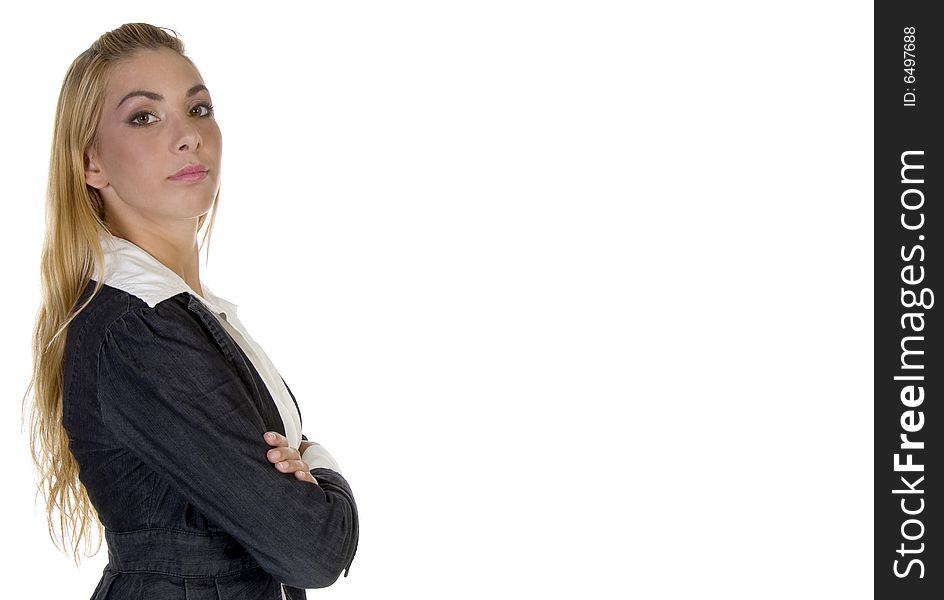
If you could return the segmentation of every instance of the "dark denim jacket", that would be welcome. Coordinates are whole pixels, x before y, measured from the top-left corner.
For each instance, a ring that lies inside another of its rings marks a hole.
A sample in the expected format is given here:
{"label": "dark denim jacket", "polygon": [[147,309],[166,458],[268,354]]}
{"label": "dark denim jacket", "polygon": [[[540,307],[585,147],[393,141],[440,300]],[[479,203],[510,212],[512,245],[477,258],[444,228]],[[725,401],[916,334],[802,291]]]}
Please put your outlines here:
{"label": "dark denim jacket", "polygon": [[[194,296],[184,291],[150,307],[142,299],[107,284],[69,326],[65,350],[63,422],[80,469],[80,477],[103,524],[109,561],[91,600],[281,600],[283,591],[289,600],[306,599],[305,588],[328,587],[349,570],[358,544],[358,515],[351,488],[341,473],[322,467],[311,469],[319,485],[297,480],[293,473],[280,473],[266,457],[265,430],[286,434],[281,417],[257,369],[212,313]],[[95,285],[91,281],[78,302],[84,302]]]}

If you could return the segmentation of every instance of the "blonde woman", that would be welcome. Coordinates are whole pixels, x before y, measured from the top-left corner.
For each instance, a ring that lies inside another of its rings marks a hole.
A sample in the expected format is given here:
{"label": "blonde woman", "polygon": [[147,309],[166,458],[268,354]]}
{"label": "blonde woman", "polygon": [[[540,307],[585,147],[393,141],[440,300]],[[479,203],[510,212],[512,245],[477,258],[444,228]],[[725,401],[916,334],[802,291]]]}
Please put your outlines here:
{"label": "blonde woman", "polygon": [[[302,434],[298,402],[277,370],[237,317],[237,306],[213,293],[200,276],[198,255],[212,228],[219,198],[222,140],[208,88],[173,30],[132,22],[103,35],[75,59],[64,78],[56,111],[49,179],[46,232],[41,262],[42,300],[35,331],[30,438],[52,537],[52,508],[59,507],[62,545],[69,534],[77,564],[79,541],[94,527],[107,543],[109,561],[92,599],[204,600],[305,599],[305,588],[326,587],[348,572],[358,544],[358,517],[352,491],[331,453]],[[210,220],[199,246],[196,239],[209,213]]]}

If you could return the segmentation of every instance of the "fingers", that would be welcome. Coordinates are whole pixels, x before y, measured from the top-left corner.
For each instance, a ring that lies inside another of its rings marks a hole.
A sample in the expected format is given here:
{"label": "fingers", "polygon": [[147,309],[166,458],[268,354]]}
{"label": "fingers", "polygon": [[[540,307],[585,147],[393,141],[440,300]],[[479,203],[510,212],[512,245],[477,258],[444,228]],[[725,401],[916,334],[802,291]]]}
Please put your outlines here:
{"label": "fingers", "polygon": [[276,449],[272,449],[267,452],[267,458],[274,463],[282,461],[296,461],[300,459],[300,454],[298,450],[290,447],[281,447]]}
{"label": "fingers", "polygon": [[276,447],[267,451],[267,457],[271,462],[276,463],[280,461],[285,461],[296,460],[300,458],[300,450],[290,447],[286,438],[276,432],[267,432],[265,436],[267,443]]}
{"label": "fingers", "polygon": [[291,461],[284,461],[276,463],[276,468],[283,472],[288,473],[294,469],[294,475],[297,479],[317,484],[317,480],[311,475],[309,466],[306,462],[299,460],[293,460]]}
{"label": "fingers", "polygon": [[317,484],[318,483],[309,470],[299,470],[295,472],[295,477],[300,480],[307,481],[311,483]]}
{"label": "fingers", "polygon": [[271,445],[276,446],[288,446],[287,438],[279,433],[270,431],[265,433],[264,437],[265,441]]}
{"label": "fingers", "polygon": [[299,480],[317,484],[317,480],[310,473],[309,465],[300,459],[301,457],[299,450],[289,446],[286,438],[276,432],[267,432],[264,438],[266,442],[275,447],[271,449],[267,452],[267,459],[280,471],[287,474],[294,471],[295,478]]}
{"label": "fingers", "polygon": [[288,461],[280,461],[275,463],[275,467],[282,472],[289,473],[293,471],[305,471],[309,470],[308,464],[300,460],[290,460]]}

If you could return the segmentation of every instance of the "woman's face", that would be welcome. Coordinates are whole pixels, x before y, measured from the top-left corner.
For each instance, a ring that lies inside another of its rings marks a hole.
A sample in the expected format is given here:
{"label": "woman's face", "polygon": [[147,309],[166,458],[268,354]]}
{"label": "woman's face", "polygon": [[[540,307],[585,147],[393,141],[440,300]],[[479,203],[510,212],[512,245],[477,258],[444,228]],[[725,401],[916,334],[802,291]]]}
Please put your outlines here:
{"label": "woman's face", "polygon": [[[219,187],[222,143],[220,130],[213,114],[207,111],[211,98],[197,70],[184,58],[169,48],[139,51],[133,58],[117,64],[107,80],[103,110],[97,129],[98,150],[94,146],[87,151],[86,183],[100,191],[105,203],[106,221],[115,221],[129,227],[141,224],[157,227],[179,228],[182,221],[191,220],[196,234],[196,219],[209,211]],[[183,166],[198,164],[209,169],[202,181],[184,181],[171,179]],[[142,91],[153,97],[128,94]]]}

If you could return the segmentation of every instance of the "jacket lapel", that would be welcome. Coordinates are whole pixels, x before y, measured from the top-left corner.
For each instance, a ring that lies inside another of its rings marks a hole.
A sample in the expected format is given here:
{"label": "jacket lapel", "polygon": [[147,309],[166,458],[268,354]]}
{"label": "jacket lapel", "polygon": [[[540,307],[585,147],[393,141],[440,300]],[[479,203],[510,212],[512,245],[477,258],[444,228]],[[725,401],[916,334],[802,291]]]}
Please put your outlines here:
{"label": "jacket lapel", "polygon": [[252,363],[239,346],[225,330],[214,315],[194,296],[187,294],[187,308],[196,315],[211,333],[214,340],[226,358],[232,363],[247,389],[257,410],[261,416],[267,431],[275,431],[285,436],[285,428],[279,411],[264,382]]}

